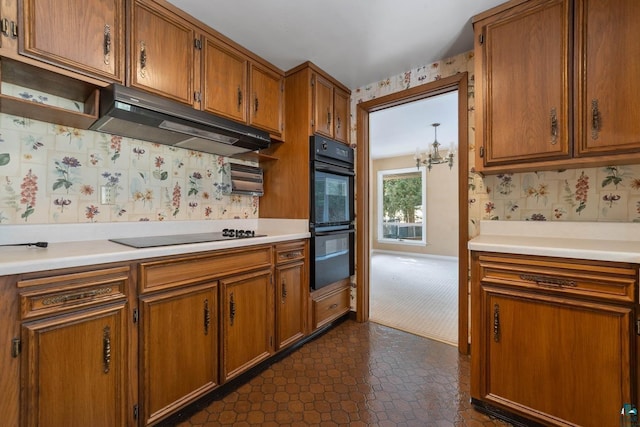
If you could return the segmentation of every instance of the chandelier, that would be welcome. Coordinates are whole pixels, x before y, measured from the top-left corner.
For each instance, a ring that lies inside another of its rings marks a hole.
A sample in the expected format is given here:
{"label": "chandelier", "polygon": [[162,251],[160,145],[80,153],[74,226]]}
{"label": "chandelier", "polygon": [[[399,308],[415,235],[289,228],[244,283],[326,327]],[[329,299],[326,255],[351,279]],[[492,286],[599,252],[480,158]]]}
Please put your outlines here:
{"label": "chandelier", "polygon": [[434,140],[428,153],[420,153],[418,148],[416,151],[415,158],[417,168],[419,169],[421,165],[426,165],[429,171],[432,169],[432,165],[437,164],[448,164],[450,169],[453,167],[454,153],[453,143],[449,150],[442,155],[440,149],[441,145],[437,140],[437,128],[441,123],[433,123],[434,131]]}

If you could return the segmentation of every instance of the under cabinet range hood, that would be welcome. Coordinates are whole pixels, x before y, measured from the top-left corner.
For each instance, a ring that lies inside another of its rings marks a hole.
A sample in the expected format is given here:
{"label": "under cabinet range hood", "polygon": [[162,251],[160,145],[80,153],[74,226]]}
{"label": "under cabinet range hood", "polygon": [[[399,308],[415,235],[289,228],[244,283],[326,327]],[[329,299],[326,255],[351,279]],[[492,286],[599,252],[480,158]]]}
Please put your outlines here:
{"label": "under cabinet range hood", "polygon": [[92,130],[198,151],[224,156],[230,156],[269,147],[270,138],[267,132],[198,110],[176,102],[132,88],[113,84],[102,89],[100,95],[100,118],[90,126]]}

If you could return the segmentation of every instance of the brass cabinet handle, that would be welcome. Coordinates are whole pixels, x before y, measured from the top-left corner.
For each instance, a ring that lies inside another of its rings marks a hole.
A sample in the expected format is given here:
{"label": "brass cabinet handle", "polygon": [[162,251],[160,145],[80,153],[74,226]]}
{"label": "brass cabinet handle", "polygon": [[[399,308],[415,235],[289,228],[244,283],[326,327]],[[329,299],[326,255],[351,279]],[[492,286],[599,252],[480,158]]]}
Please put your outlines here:
{"label": "brass cabinet handle", "polygon": [[593,140],[597,140],[599,136],[599,132],[601,128],[601,118],[598,105],[598,99],[593,99],[591,103],[592,121],[591,136]]}
{"label": "brass cabinet handle", "polygon": [[55,295],[48,297],[42,299],[41,303],[45,306],[56,304],[61,304],[73,301],[84,299],[88,299],[110,294],[114,289],[108,286],[106,287],[100,288],[88,291],[83,291],[71,294],[63,295]]}
{"label": "brass cabinet handle", "polygon": [[558,131],[558,121],[556,108],[554,107],[555,108],[551,108],[551,144],[554,145],[557,143]]}
{"label": "brass cabinet handle", "polygon": [[243,100],[242,91],[240,87],[238,87],[237,90],[237,101],[238,99],[237,106],[238,110],[240,110],[242,105]]}
{"label": "brass cabinet handle", "polygon": [[284,279],[282,281],[281,287],[282,285],[282,303],[286,303],[285,302],[287,295],[286,283]]}
{"label": "brass cabinet handle", "polygon": [[9,36],[9,22],[7,18],[3,18],[0,22],[0,30],[5,36]]}
{"label": "brass cabinet handle", "polygon": [[111,44],[111,30],[110,25],[106,24],[105,23],[104,30],[104,39],[103,43],[104,59],[104,63],[108,66],[110,62]]}
{"label": "brass cabinet handle", "polygon": [[208,335],[211,318],[210,319],[210,314],[209,303],[208,299],[204,299],[204,335]]}
{"label": "brass cabinet handle", "polygon": [[232,292],[230,295],[229,309],[230,313],[230,325],[233,326],[236,312],[236,307],[234,299],[234,295]]}
{"label": "brass cabinet handle", "polygon": [[556,287],[560,288],[565,287],[575,287],[578,285],[574,280],[558,278],[549,276],[537,275],[525,274],[521,274],[520,277],[522,280],[534,282],[539,286],[552,287]]}
{"label": "brass cabinet handle", "polygon": [[259,106],[259,102],[258,97],[254,95],[254,112],[257,113],[258,111]]}
{"label": "brass cabinet handle", "polygon": [[302,251],[296,251],[294,252],[289,252],[284,256],[288,259],[291,259],[302,256]]}
{"label": "brass cabinet handle", "polygon": [[103,369],[104,373],[109,373],[110,369],[111,357],[111,344],[110,327],[106,325],[103,330]]}
{"label": "brass cabinet handle", "polygon": [[140,74],[142,78],[146,77],[146,68],[147,60],[146,45],[144,41],[140,41],[140,59],[139,57],[140,64]]}
{"label": "brass cabinet handle", "polygon": [[327,128],[330,129],[331,123],[331,114],[329,109],[327,109]]}
{"label": "brass cabinet handle", "polygon": [[339,304],[335,303],[333,304],[328,308],[332,310],[338,307],[338,305]]}
{"label": "brass cabinet handle", "polygon": [[500,321],[499,306],[498,304],[494,304],[493,323],[493,336],[495,343],[500,342]]}

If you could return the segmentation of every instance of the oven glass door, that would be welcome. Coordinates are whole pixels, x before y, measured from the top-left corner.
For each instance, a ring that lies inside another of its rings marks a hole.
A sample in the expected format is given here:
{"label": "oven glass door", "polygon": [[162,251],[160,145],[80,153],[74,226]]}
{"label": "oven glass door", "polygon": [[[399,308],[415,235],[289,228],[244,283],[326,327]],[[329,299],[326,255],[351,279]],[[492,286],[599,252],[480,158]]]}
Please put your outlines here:
{"label": "oven glass door", "polygon": [[317,289],[347,278],[354,274],[354,229],[348,230],[314,233],[313,238],[312,287],[313,289]]}
{"label": "oven glass door", "polygon": [[324,224],[346,224],[352,222],[353,200],[353,177],[323,170],[317,169],[314,172],[313,190],[314,200],[313,213],[314,217],[312,221],[317,226]]}

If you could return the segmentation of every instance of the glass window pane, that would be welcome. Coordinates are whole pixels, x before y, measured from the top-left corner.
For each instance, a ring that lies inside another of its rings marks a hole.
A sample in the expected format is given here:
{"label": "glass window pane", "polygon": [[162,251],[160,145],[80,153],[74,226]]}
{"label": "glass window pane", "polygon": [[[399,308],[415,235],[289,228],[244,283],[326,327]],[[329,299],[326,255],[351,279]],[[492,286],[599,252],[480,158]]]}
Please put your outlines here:
{"label": "glass window pane", "polygon": [[423,176],[423,171],[411,169],[408,170],[380,171],[379,176],[382,199],[380,216],[381,220],[379,227],[379,239],[386,240],[393,240],[405,242],[425,242],[424,218],[425,206],[425,194]]}

